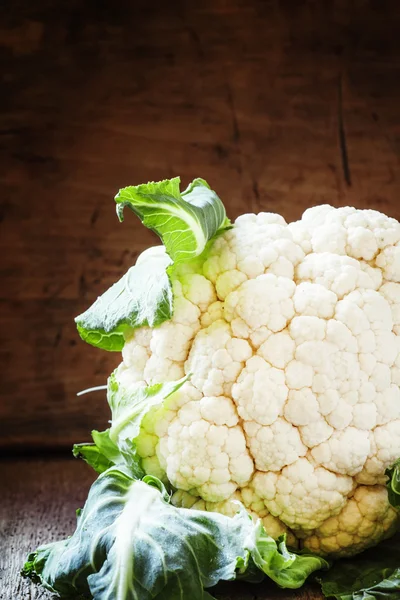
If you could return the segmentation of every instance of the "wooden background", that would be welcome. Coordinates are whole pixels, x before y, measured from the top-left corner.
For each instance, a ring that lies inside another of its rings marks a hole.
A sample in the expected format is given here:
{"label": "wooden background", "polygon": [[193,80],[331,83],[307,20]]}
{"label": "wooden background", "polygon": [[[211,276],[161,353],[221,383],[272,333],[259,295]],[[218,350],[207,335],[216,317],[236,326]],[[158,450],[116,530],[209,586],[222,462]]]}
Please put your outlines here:
{"label": "wooden background", "polygon": [[[1,389],[0,444],[4,446],[68,447],[75,441],[85,441],[92,427],[103,427],[108,416],[103,393],[77,398],[76,391],[103,383],[120,358],[88,346],[78,339],[73,319],[134,262],[136,255],[155,240],[130,213],[122,226],[116,219],[113,197],[119,187],[179,175],[185,184],[197,175],[207,179],[222,197],[232,218],[245,211],[273,210],[290,219],[298,218],[307,206],[324,202],[377,208],[400,217],[400,184],[400,2],[369,1],[275,2],[251,0],[214,0],[169,2],[84,0],[14,0],[5,7],[0,37],[3,83],[0,98],[1,187],[1,364],[3,373]],[[350,181],[346,181],[340,144],[340,114],[343,121],[347,146]]]}
{"label": "wooden background", "polygon": [[[320,203],[375,208],[400,218],[400,3],[396,0],[278,1],[256,0],[153,0],[3,0],[0,19],[0,172],[1,234],[0,337],[1,366],[0,447],[7,456],[69,451],[72,442],[88,440],[91,428],[104,428],[109,415],[102,393],[76,398],[76,391],[103,383],[120,358],[83,344],[79,339],[72,320],[133,263],[137,254],[155,240],[130,214],[122,225],[116,220],[113,196],[119,187],[179,175],[185,185],[197,175],[207,179],[224,201],[231,219],[244,211],[274,210],[296,220],[307,206]],[[20,583],[17,574],[24,552],[49,536],[71,532],[74,505],[82,501],[93,475],[81,464],[60,459],[44,462],[7,459],[0,478],[9,494],[0,506],[9,516],[2,538],[10,552],[0,568],[11,568],[2,599],[40,598]],[[270,592],[243,592],[242,598],[270,598]],[[312,597],[307,590],[296,597]]]}

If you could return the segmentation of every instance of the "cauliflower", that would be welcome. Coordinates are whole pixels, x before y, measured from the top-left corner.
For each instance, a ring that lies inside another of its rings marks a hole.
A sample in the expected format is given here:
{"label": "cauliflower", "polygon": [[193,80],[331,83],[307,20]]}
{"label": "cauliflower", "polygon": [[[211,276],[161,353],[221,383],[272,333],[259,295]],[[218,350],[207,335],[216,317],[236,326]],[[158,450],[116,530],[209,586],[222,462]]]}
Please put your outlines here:
{"label": "cauliflower", "polygon": [[158,327],[144,326],[125,332],[124,359],[117,372],[117,380],[128,388],[175,380],[189,374],[191,379],[161,405],[152,409],[143,420],[137,446],[145,471],[168,479],[176,490],[172,502],[178,506],[199,507],[232,515],[240,500],[253,516],[258,516],[273,537],[286,532],[291,543],[324,555],[343,556],[354,554],[391,535],[397,525],[398,515],[388,502],[385,471],[400,455],[400,223],[376,211],[320,206],[308,209],[298,222],[287,224],[280,215],[266,213],[241,215],[231,227],[212,240],[198,258],[176,265],[172,272],[173,315]]}
{"label": "cauliflower", "polygon": [[281,216],[269,213],[241,215],[232,225],[218,196],[203,179],[196,179],[181,193],[179,178],[122,188],[115,198],[120,221],[126,205],[161,238],[162,245],[147,249],[120,279],[75,320],[82,339],[107,351],[122,352],[122,362],[111,374],[106,384],[80,393],[106,389],[112,419],[106,431],[92,431],[93,443],[74,444],[73,452],[100,473],[78,515],[77,528],[71,538],[43,545],[29,555],[21,574],[62,596],[105,598],[210,598],[207,590],[222,580],[263,581],[266,576],[282,588],[299,589],[313,573],[327,597],[399,596],[399,550],[396,537],[360,557],[332,565],[330,558],[349,557],[393,535],[400,522],[400,223],[376,211],[318,206],[306,211],[299,222],[287,224]]}

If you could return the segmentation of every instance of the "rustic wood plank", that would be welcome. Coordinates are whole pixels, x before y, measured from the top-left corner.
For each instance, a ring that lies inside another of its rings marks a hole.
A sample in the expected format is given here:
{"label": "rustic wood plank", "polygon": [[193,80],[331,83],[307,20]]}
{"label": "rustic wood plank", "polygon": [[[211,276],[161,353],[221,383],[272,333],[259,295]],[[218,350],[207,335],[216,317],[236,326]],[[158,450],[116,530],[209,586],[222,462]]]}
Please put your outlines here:
{"label": "rustic wood plank", "polygon": [[[0,352],[3,370],[0,412],[0,445],[17,448],[65,446],[88,438],[91,427],[103,428],[109,416],[102,394],[76,399],[77,390],[103,383],[120,358],[84,345],[76,334],[73,319],[132,264],[138,253],[155,240],[130,214],[123,226],[117,223],[112,197],[120,186],[181,174],[184,183],[199,175],[207,179],[221,195],[232,218],[245,211],[276,210],[289,219],[297,218],[306,207],[323,202],[379,209],[399,218],[400,94],[400,3],[393,1],[282,2],[255,0],[156,2],[122,0],[118,3],[72,0],[4,1],[2,7],[0,34],[0,64],[3,74],[0,98],[1,278]],[[347,145],[347,175],[343,168],[343,139]]]}
{"label": "rustic wood plank", "polygon": [[[35,549],[39,544],[60,539],[71,534],[75,525],[75,509],[83,505],[89,488],[94,479],[93,471],[82,462],[70,459],[48,457],[44,459],[29,459],[11,460],[0,462],[0,479],[2,486],[0,509],[0,598],[18,600],[50,600],[53,596],[21,578],[19,572],[29,552]],[[273,584],[252,585],[239,583],[218,586],[215,595],[218,600],[317,600],[321,597],[317,589],[309,586],[298,592],[277,589]]]}

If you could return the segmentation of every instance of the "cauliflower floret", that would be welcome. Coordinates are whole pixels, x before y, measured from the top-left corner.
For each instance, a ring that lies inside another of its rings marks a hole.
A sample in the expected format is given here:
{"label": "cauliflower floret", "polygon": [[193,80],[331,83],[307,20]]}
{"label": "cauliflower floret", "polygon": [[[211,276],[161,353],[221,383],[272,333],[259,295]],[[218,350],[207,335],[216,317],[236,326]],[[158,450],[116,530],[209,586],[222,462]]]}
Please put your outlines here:
{"label": "cauliflower floret", "polygon": [[246,364],[232,389],[232,396],[237,406],[238,413],[242,419],[255,422],[264,425],[272,424],[283,411],[283,407],[288,395],[288,389],[285,383],[285,375],[283,370],[277,369],[271,366],[259,356],[253,356]]}
{"label": "cauliflower floret", "polygon": [[202,328],[206,328],[216,321],[224,319],[224,304],[220,301],[216,301],[210,305],[205,313],[201,317],[201,324]]}
{"label": "cauliflower floret", "polygon": [[353,476],[361,471],[367,459],[370,449],[370,440],[367,432],[353,427],[349,427],[342,431],[336,432],[326,441],[312,449],[311,454],[316,463],[322,465],[331,471]]}
{"label": "cauliflower floret", "polygon": [[304,539],[303,543],[305,548],[320,554],[328,554],[333,557],[339,557],[350,556],[371,546],[391,535],[395,532],[399,522],[398,513],[389,505],[386,488],[379,486],[370,487],[360,486],[355,490],[354,495],[346,504],[339,514],[328,519],[309,536]]}
{"label": "cauliflower floret", "polygon": [[304,456],[307,451],[307,447],[302,443],[299,431],[283,418],[278,418],[272,425],[266,426],[262,426],[255,422],[251,421],[244,422],[244,430],[246,434],[248,446],[252,455],[255,459],[256,468],[260,471],[280,471],[283,467],[296,461],[300,456]]}
{"label": "cauliflower floret", "polygon": [[378,256],[376,260],[376,265],[382,269],[384,279],[388,281],[400,283],[400,244],[398,243],[394,246],[389,246],[384,249]]}
{"label": "cauliflower floret", "polygon": [[261,518],[268,532],[275,537],[286,531],[291,546],[299,542],[314,551],[335,556],[352,555],[390,535],[398,520],[387,499],[385,471],[400,455],[400,223],[376,211],[323,205],[306,210],[301,220],[288,225],[281,216],[270,213],[239,216],[233,227],[215,238],[201,257],[177,268],[173,275],[174,314],[171,320],[154,329],[143,327],[128,335],[117,377],[130,389],[152,383],[170,381],[187,375],[192,379],[145,418],[136,444],[145,470],[169,481],[177,488],[172,500],[175,505],[234,514],[241,501],[254,518]]}
{"label": "cauliflower floret", "polygon": [[129,375],[131,382],[144,380],[144,370],[151,355],[150,344],[152,334],[152,330],[146,326],[133,331],[132,335],[126,339],[122,352],[123,361],[122,365],[129,371]]}
{"label": "cauliflower floret", "polygon": [[[171,381],[179,379],[184,375],[184,362],[187,356],[192,341],[195,335],[200,328],[200,309],[183,295],[183,290],[181,282],[177,280],[173,283],[174,301],[174,313],[172,319],[153,329],[145,327],[133,331],[133,335],[127,339],[123,351],[124,365],[129,369],[131,376],[131,381],[144,381],[149,384],[165,381]],[[203,294],[203,307],[206,307],[205,294]],[[211,302],[214,298],[214,294],[207,297]],[[186,277],[195,277],[193,274]]]}
{"label": "cauliflower floret", "polygon": [[182,275],[180,278],[180,282],[182,286],[182,295],[195,306],[199,308],[203,314],[208,309],[211,304],[217,301],[217,299],[214,288],[211,282],[201,275],[194,273]]}
{"label": "cauliflower floret", "polygon": [[[234,493],[237,487],[247,483],[253,472],[253,462],[248,452],[243,431],[237,424],[238,419],[232,400],[226,397],[202,397],[201,400],[189,400],[174,412],[170,410],[168,414],[164,414],[158,421],[164,425],[156,430],[160,439],[157,448],[157,455],[171,483],[179,489],[191,492],[210,502],[219,502],[227,499]],[[151,421],[157,423],[158,419],[152,416]],[[141,446],[137,451],[143,456]],[[146,430],[146,422],[142,427]],[[152,448],[153,455],[156,449]]]}
{"label": "cauliflower floret", "polygon": [[225,318],[231,323],[233,332],[239,337],[250,338],[253,344],[257,345],[258,336],[251,335],[260,329],[272,332],[278,332],[285,328],[288,322],[294,315],[294,309],[292,297],[295,290],[295,284],[289,279],[270,274],[265,274],[244,283],[234,292],[229,294],[225,302]]}
{"label": "cauliflower floret", "polygon": [[263,499],[266,507],[272,515],[280,518],[288,527],[293,528],[300,533],[306,532],[320,526],[330,516],[338,514],[346,503],[347,497],[351,492],[354,485],[351,477],[333,473],[322,467],[314,467],[307,458],[299,458],[296,462],[284,467],[279,474],[272,472],[265,473],[257,472],[250,483],[256,494]]}
{"label": "cauliflower floret", "polygon": [[171,503],[175,506],[185,508],[192,508],[198,510],[211,511],[220,513],[226,516],[233,517],[240,509],[241,497],[239,492],[235,492],[229,499],[219,502],[207,502],[199,497],[182,490],[178,490],[171,496]]}
{"label": "cauliflower floret", "polygon": [[321,417],[312,423],[299,427],[300,436],[303,442],[308,448],[312,448],[324,442],[330,438],[334,431],[333,427],[330,426],[323,417]]}
{"label": "cauliflower floret", "polygon": [[385,471],[389,467],[400,457],[400,418],[385,425],[379,426],[372,430],[369,435],[371,446],[369,455],[363,469],[357,476],[357,481],[361,483],[372,485],[379,483],[386,483]]}
{"label": "cauliflower floret", "polygon": [[309,282],[319,284],[323,286],[328,290],[333,292],[340,299],[357,288],[367,288],[376,289],[377,285],[376,279],[373,275],[373,269],[370,273],[363,269],[359,261],[353,258],[346,256],[340,256],[334,253],[322,252],[307,255],[303,261],[297,267],[295,279],[299,282]]}
{"label": "cauliflower floret", "polygon": [[381,286],[380,290],[379,290],[388,303],[391,309],[391,313],[393,322],[393,329],[394,333],[398,336],[400,335],[400,283],[391,282],[387,282]]}
{"label": "cauliflower floret", "polygon": [[314,252],[332,251],[336,254],[342,254],[359,259],[370,261],[375,258],[379,250],[395,245],[400,239],[400,226],[396,220],[373,210],[367,210],[361,211],[351,207],[345,207],[337,209],[327,205],[322,205],[306,210],[302,218],[310,233],[312,248]]}
{"label": "cauliflower floret", "polygon": [[255,278],[264,273],[272,273],[279,276],[288,277],[293,279],[295,266],[304,258],[304,252],[300,245],[294,241],[292,235],[283,218],[278,215],[270,213],[261,213],[257,215],[251,215],[251,220],[248,214],[238,218],[235,227],[216,240],[203,266],[203,273],[215,286],[219,299],[223,300],[246,280]]}
{"label": "cauliflower floret", "polygon": [[287,330],[279,333],[271,334],[266,341],[259,347],[258,354],[274,367],[281,369],[284,369],[287,365],[294,357],[295,347],[296,349],[295,343]]}
{"label": "cauliflower floret", "polygon": [[304,282],[297,285],[293,298],[295,311],[297,315],[312,316],[326,318],[331,318],[334,314],[336,304],[338,300],[337,295],[323,286],[315,283]]}
{"label": "cauliflower floret", "polygon": [[296,389],[291,389],[288,396],[288,400],[285,405],[284,414],[286,419],[292,424],[296,426],[309,425],[319,420],[320,416],[319,404],[316,396],[309,387],[304,387],[298,390]]}
{"label": "cauliflower floret", "polygon": [[233,383],[237,380],[246,360],[252,356],[252,349],[247,341],[233,337],[230,326],[224,321],[220,320],[215,322],[207,328],[200,331],[192,345],[185,367],[186,373],[192,373],[192,384],[205,394],[218,396],[230,393]]}

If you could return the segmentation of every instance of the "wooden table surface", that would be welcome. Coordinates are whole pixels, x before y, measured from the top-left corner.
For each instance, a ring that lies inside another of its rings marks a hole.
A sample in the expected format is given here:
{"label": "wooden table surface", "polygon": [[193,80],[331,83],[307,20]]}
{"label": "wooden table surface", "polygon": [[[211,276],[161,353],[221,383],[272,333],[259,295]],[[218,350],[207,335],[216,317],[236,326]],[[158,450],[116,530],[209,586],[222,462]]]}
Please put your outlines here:
{"label": "wooden table surface", "polygon": [[[84,466],[61,457],[76,442],[88,440],[91,428],[104,428],[109,415],[102,393],[76,398],[76,391],[103,383],[120,358],[88,346],[79,340],[72,320],[132,265],[138,253],[156,240],[131,214],[121,226],[116,219],[113,197],[120,186],[180,175],[185,185],[197,175],[207,179],[222,198],[232,219],[242,212],[268,210],[280,212],[289,220],[298,218],[306,207],[324,202],[378,209],[400,219],[400,4],[395,0],[331,0],[327,2],[260,0],[181,0],[174,2],[139,0],[2,0],[0,11],[0,256],[0,353],[2,372],[0,414],[0,447],[10,458],[0,466],[2,526],[0,563],[5,570],[0,587],[0,598],[11,600],[43,597],[17,576],[26,552],[44,540],[71,532],[75,508],[82,503],[92,475]],[[241,587],[221,592],[220,598],[278,598],[291,594]],[[292,597],[311,598],[313,591],[306,591]],[[43,452],[41,462],[31,457]]]}

